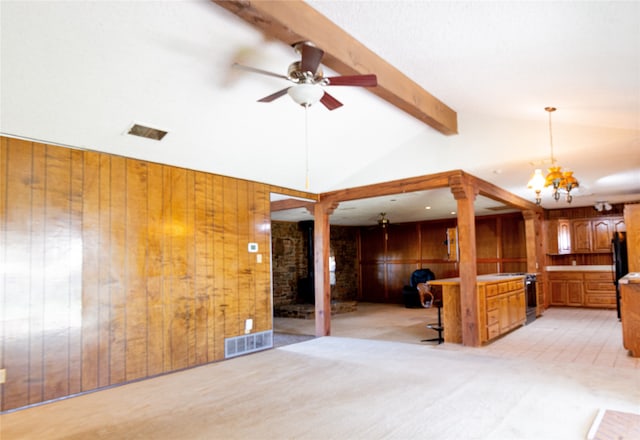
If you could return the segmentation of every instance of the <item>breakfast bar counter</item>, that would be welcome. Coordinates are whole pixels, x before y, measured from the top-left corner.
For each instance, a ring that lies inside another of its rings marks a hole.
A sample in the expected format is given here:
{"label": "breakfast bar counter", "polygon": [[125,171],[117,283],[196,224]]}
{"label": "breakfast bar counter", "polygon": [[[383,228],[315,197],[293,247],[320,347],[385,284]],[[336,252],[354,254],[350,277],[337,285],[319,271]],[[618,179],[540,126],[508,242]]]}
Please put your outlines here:
{"label": "breakfast bar counter", "polygon": [[[480,343],[486,343],[524,324],[526,320],[526,302],[525,295],[524,274],[494,274],[490,275],[478,275],[476,281],[478,300],[478,335]],[[462,343],[462,318],[460,294],[460,277],[428,281],[429,286],[442,286],[442,311],[445,342],[456,343]]]}

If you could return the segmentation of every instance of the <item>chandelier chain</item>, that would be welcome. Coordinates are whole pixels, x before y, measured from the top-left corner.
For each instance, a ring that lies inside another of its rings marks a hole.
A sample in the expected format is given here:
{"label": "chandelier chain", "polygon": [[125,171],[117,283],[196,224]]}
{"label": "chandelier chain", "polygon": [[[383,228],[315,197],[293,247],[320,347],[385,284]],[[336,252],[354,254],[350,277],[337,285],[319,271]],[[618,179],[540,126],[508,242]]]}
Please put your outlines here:
{"label": "chandelier chain", "polygon": [[549,116],[549,131],[550,143],[551,161],[552,165],[556,165],[556,160],[554,155],[552,127],[552,113],[557,109],[554,107],[547,107],[544,109],[548,112]]}

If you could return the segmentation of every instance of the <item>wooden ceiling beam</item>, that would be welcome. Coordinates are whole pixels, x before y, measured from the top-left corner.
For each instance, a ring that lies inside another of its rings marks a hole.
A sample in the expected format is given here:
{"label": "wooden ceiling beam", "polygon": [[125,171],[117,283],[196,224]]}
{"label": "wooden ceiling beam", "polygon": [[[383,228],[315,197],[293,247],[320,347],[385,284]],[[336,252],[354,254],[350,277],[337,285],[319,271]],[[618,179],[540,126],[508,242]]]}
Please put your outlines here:
{"label": "wooden ceiling beam", "polygon": [[280,200],[270,202],[271,212],[282,211],[292,209],[304,208],[308,210],[311,209],[315,202],[296,199],[284,199]]}
{"label": "wooden ceiling beam", "polygon": [[491,183],[460,170],[453,170],[445,172],[422,176],[344,189],[320,194],[320,201],[334,201],[338,202],[362,199],[374,197],[451,187],[452,179],[466,183],[476,188],[478,194],[505,204],[515,209],[526,211],[542,211],[541,207],[532,202],[522,198]]}
{"label": "wooden ceiling beam", "polygon": [[542,211],[541,207],[530,201],[520,197],[489,182],[479,178],[473,177],[479,191],[479,194],[523,211]]}
{"label": "wooden ceiling beam", "polygon": [[374,72],[377,76],[378,86],[368,89],[373,93],[445,135],[457,134],[457,113],[421,87],[397,69],[370,50],[320,13],[301,0],[289,1],[211,0],[262,31],[265,35],[279,40],[289,45],[302,41],[310,41],[326,52],[322,63],[342,75],[368,74]]}
{"label": "wooden ceiling beam", "polygon": [[320,200],[325,202],[332,201],[338,202],[362,199],[382,196],[414,192],[448,187],[450,176],[457,175],[464,172],[458,170],[404,179],[344,189],[320,194]]}

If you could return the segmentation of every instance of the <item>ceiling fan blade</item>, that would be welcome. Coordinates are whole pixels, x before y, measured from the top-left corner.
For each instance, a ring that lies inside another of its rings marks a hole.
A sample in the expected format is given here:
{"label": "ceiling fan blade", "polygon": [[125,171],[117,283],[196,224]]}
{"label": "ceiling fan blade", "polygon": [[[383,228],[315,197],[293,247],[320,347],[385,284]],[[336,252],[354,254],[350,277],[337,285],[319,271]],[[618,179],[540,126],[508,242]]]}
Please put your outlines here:
{"label": "ceiling fan blade", "polygon": [[314,76],[317,71],[321,61],[324,54],[324,51],[314,46],[306,44],[302,45],[301,58],[301,64],[300,64],[302,72],[311,72]]}
{"label": "ceiling fan blade", "polygon": [[257,101],[259,102],[271,102],[276,99],[286,94],[287,94],[289,87],[285,88],[268,96],[262,98]]}
{"label": "ceiling fan blade", "polygon": [[275,73],[260,69],[252,67],[246,66],[236,63],[235,62],[232,66],[239,69],[255,73],[257,73],[287,80],[290,80],[287,76]]}
{"label": "ceiling fan blade", "polygon": [[373,87],[377,85],[377,78],[375,74],[365,74],[363,75],[340,76],[324,78],[328,81],[328,85],[335,86],[352,86]]}
{"label": "ceiling fan blade", "polygon": [[336,99],[332,96],[325,92],[320,101],[328,110],[333,110],[342,106],[343,104]]}

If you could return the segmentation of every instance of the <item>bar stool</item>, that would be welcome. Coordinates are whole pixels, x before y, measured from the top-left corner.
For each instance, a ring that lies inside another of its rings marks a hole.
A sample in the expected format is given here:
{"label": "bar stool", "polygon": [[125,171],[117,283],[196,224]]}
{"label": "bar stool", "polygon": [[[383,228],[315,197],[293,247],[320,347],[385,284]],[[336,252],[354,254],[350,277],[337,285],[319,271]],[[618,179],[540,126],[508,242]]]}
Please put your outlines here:
{"label": "bar stool", "polygon": [[444,342],[443,334],[444,330],[442,323],[441,313],[442,303],[442,298],[441,293],[439,298],[436,298],[430,290],[428,283],[421,283],[417,285],[423,307],[427,308],[436,307],[438,319],[437,323],[433,323],[427,324],[426,328],[436,331],[438,336],[435,338],[424,339],[420,342],[438,342],[439,345]]}

